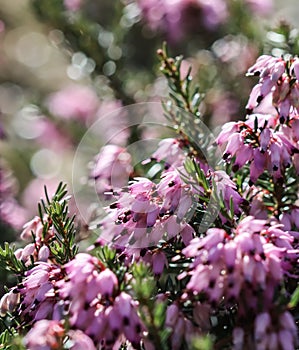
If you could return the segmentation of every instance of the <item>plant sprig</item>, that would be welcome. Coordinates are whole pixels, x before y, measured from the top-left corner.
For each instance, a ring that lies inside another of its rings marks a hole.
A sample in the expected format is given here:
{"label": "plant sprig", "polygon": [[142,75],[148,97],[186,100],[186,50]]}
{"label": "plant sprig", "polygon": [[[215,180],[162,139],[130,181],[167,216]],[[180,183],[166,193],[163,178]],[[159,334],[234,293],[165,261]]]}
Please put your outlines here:
{"label": "plant sprig", "polygon": [[[38,206],[40,218],[44,226],[43,235],[48,231],[50,227],[53,227],[55,236],[49,244],[50,251],[56,262],[62,265],[73,259],[79,249],[75,243],[75,237],[76,231],[74,222],[75,216],[70,217],[68,203],[70,197],[66,196],[67,194],[66,185],[61,182],[51,200],[46,187],[44,188],[45,192],[45,200],[42,199]],[[47,214],[47,220],[44,219],[44,214]]]}

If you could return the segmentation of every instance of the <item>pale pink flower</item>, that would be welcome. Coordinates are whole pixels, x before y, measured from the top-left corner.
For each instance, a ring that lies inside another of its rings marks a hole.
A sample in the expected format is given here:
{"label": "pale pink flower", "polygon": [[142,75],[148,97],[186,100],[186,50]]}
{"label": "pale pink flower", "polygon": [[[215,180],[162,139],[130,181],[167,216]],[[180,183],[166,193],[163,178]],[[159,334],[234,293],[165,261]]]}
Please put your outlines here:
{"label": "pale pink flower", "polygon": [[82,5],[84,0],[64,0],[64,5],[67,10],[72,11],[76,11],[80,10],[80,9]]}
{"label": "pale pink flower", "polygon": [[95,180],[95,185],[97,193],[102,194],[107,191],[116,190],[126,185],[128,182],[129,177],[133,170],[131,155],[125,150],[127,149],[114,145],[105,145],[101,150],[94,160],[94,164],[92,168],[89,176]]}
{"label": "pale pink flower", "polygon": [[56,302],[54,292],[53,294],[53,289],[56,283],[61,280],[64,276],[59,267],[45,262],[38,262],[34,267],[26,272],[22,283],[13,289],[13,293],[20,293],[20,303],[19,307],[22,319],[35,321],[47,318],[51,318],[55,313],[55,306]]}
{"label": "pale pink flower", "polygon": [[[163,174],[160,181],[157,185],[151,181],[145,178],[138,178],[127,188],[123,189],[117,197],[117,201],[111,204],[107,209],[108,215],[101,221],[102,231],[99,243],[103,239],[118,247],[125,249],[129,255],[131,247],[136,255],[139,248],[147,248],[154,245],[157,245],[160,240],[174,238],[188,226],[184,221],[186,215],[192,206],[192,190],[189,185],[184,183],[177,172],[173,170],[170,170]],[[190,237],[191,232],[184,231],[185,238]]]}
{"label": "pale pink flower", "polygon": [[99,103],[98,98],[96,94],[92,89],[87,86],[72,85],[50,95],[47,102],[48,107],[51,114],[58,117],[69,120],[77,120],[84,123],[86,122],[95,116]]}
{"label": "pale pink flower", "polygon": [[62,347],[63,340],[65,333],[65,331],[62,325],[59,321],[41,320],[34,324],[33,328],[27,333],[24,339],[25,346],[29,350],[52,350],[57,349]]}
{"label": "pale pink flower", "polygon": [[[281,282],[293,269],[292,264],[288,264],[289,260],[294,262],[299,257],[299,250],[294,250],[292,245],[293,237],[288,233],[281,230],[275,226],[268,226],[264,220],[258,220],[249,216],[242,220],[233,232],[229,235],[222,229],[213,228],[208,230],[206,237],[193,239],[187,247],[182,250],[187,257],[195,257],[191,269],[191,278],[186,287],[195,293],[204,293],[210,302],[215,304],[222,300],[229,303],[232,299],[238,303],[240,315],[250,306],[255,311],[259,305],[257,298],[252,296],[255,291],[260,291],[264,308],[270,307],[275,289]],[[240,294],[245,296],[246,304],[239,298]]]}
{"label": "pale pink flower", "polygon": [[298,71],[299,61],[297,57],[292,57],[287,60],[283,58],[278,58],[267,55],[263,55],[259,57],[254,65],[248,69],[247,75],[254,75],[259,76],[259,82],[253,89],[251,93],[246,107],[249,114],[255,109],[266,96],[270,94],[272,97],[272,103],[279,113],[281,123],[283,123],[287,120],[298,114],[299,98],[299,85],[298,80],[299,76]]}
{"label": "pale pink flower", "polygon": [[135,346],[139,345],[144,328],[137,314],[137,305],[132,299],[130,295],[125,292],[120,291],[117,277],[112,271],[104,267],[100,260],[88,254],[82,253],[78,253],[76,257],[65,265],[65,270],[67,274],[67,278],[57,283],[58,291],[60,298],[69,305],[70,316],[69,321],[71,326],[82,331],[88,336],[92,338],[96,344],[106,345],[110,349],[122,337],[130,341]]}
{"label": "pale pink flower", "polygon": [[68,332],[68,336],[71,341],[72,344],[70,348],[72,350],[96,350],[94,343],[89,336],[88,336],[83,332],[79,330],[71,330]]}
{"label": "pale pink flower", "polygon": [[11,313],[13,313],[16,309],[19,304],[20,300],[20,295],[19,293],[15,293],[14,290],[12,290],[7,293],[3,295],[0,301],[0,315],[3,317],[5,317],[8,312]]}
{"label": "pale pink flower", "polygon": [[281,181],[286,168],[293,164],[293,155],[299,151],[295,143],[283,132],[276,128],[278,124],[274,117],[270,116],[254,114],[249,116],[245,122],[238,122],[234,124],[229,123],[226,127],[225,125],[217,138],[217,142],[220,146],[226,142],[226,147],[223,156],[226,162],[231,162],[234,156],[232,171],[237,171],[246,164],[250,164],[250,179],[252,183],[255,183],[261,174],[266,170],[272,175],[275,181]]}
{"label": "pale pink flower", "polygon": [[272,0],[246,0],[247,5],[248,5],[252,12],[256,13],[258,15],[265,16],[263,15],[268,15],[272,12],[273,8],[273,4],[274,5]]}

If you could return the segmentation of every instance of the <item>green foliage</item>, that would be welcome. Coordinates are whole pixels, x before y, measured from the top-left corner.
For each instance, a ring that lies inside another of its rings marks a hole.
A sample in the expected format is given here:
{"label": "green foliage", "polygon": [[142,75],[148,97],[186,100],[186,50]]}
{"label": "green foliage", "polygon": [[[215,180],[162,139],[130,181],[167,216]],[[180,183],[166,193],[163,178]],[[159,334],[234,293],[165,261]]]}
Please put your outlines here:
{"label": "green foliage", "polygon": [[[73,259],[79,249],[75,243],[75,234],[76,232],[74,222],[75,216],[69,217],[68,201],[70,198],[65,196],[67,195],[66,185],[61,182],[58,187],[51,201],[45,186],[45,192],[46,202],[42,199],[39,205],[39,215],[44,226],[43,231],[44,235],[52,226],[54,230],[55,238],[49,244],[50,251],[57,263],[62,265]],[[45,213],[48,216],[46,221],[44,217]]]}
{"label": "green foliage", "polygon": [[23,344],[22,339],[18,333],[14,328],[10,328],[9,330],[7,329],[0,334],[0,349],[7,350],[25,350],[25,348]]}
{"label": "green foliage", "polygon": [[174,59],[168,56],[166,44],[164,44],[163,48],[157,51],[161,64],[160,70],[164,75],[167,79],[169,88],[171,90],[169,94],[171,98],[174,102],[176,106],[181,108],[193,114],[197,117],[200,117],[199,106],[202,101],[203,97],[199,90],[199,86],[192,87],[191,85],[192,81],[191,70],[190,66],[185,77],[182,77],[181,69],[181,65],[183,60],[183,56],[179,56]]}
{"label": "green foliage", "polygon": [[16,274],[20,274],[24,273],[27,269],[23,262],[17,259],[14,253],[15,253],[15,248],[14,246],[10,246],[8,242],[4,242],[4,248],[0,247],[0,268],[12,272]]}
{"label": "green foliage", "polygon": [[171,331],[164,327],[166,313],[167,303],[163,301],[156,300],[157,288],[155,280],[149,267],[142,263],[138,263],[133,266],[132,271],[133,278],[132,285],[134,296],[139,303],[140,316],[148,331],[148,339],[152,342],[156,349],[168,350],[167,340]]}
{"label": "green foliage", "polygon": [[297,286],[296,290],[294,292],[291,297],[291,299],[288,306],[291,308],[295,308],[298,305],[299,301],[299,286]]}
{"label": "green foliage", "polygon": [[125,275],[128,269],[127,268],[119,258],[119,256],[116,252],[115,250],[111,249],[107,246],[99,246],[101,247],[97,247],[95,252],[100,261],[108,268],[112,271],[114,272],[118,279],[120,286],[121,289],[126,287]]}
{"label": "green foliage", "polygon": [[193,339],[191,346],[191,350],[212,350],[213,348],[213,344],[212,340],[210,336],[205,336],[201,337],[197,337]]}

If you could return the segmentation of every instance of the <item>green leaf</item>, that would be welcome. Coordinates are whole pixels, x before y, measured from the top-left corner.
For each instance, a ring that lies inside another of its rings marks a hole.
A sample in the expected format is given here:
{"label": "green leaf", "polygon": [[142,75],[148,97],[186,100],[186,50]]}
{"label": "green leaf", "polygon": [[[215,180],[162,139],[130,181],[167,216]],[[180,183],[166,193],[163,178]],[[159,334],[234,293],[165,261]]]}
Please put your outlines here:
{"label": "green leaf", "polygon": [[290,307],[288,308],[292,308],[296,307],[299,302],[299,286],[297,286],[296,290],[294,292],[291,297],[291,299],[288,306]]}

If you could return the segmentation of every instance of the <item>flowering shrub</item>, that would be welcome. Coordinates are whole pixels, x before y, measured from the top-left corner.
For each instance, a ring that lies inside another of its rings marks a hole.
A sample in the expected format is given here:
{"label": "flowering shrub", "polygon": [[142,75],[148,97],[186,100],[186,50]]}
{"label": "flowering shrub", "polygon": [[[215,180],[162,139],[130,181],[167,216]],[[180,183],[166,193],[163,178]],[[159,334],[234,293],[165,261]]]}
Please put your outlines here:
{"label": "flowering shrub", "polygon": [[[236,91],[210,89],[199,67],[190,67],[182,56],[170,57],[165,43],[157,52],[161,72],[169,90],[160,103],[154,93],[148,110],[142,103],[126,106],[140,99],[140,91],[129,83],[135,80],[123,69],[117,72],[115,63],[127,49],[118,40],[137,24],[147,33],[158,31],[168,38],[172,49],[183,44],[194,28],[215,37],[210,49],[215,61],[210,63],[209,74],[217,73],[217,65],[236,61],[227,51],[227,45],[238,50],[244,40],[249,46],[250,36],[217,38],[217,31],[236,24],[231,17],[240,3],[236,1],[123,1],[121,22],[125,33],[113,33],[103,28],[94,13],[95,26],[84,17],[93,8],[88,1],[32,1],[37,13],[65,32],[69,47],[82,50],[73,54],[72,77],[76,72],[86,78],[86,69],[97,70],[85,86],[77,84],[49,93],[39,107],[21,110],[34,125],[24,133],[44,148],[33,154],[32,167],[37,173],[44,170],[36,160],[45,157],[44,168],[61,152],[74,152],[73,188],[61,181],[54,192],[46,186],[32,218],[25,222],[28,213],[17,201],[16,181],[6,164],[0,164],[0,217],[4,228],[17,229],[20,234],[14,245],[6,242],[0,249],[0,264],[7,274],[5,287],[0,302],[0,348],[37,350],[72,349],[206,350],[215,349],[298,350],[299,256],[298,182],[299,168],[299,71],[298,50],[291,30],[283,23],[275,35],[285,39],[282,46],[258,57],[248,65],[247,75],[257,82],[246,95],[244,86],[240,87],[239,99],[244,102],[240,117],[232,119],[228,112],[216,137],[205,124],[214,125],[209,94],[237,99]],[[271,10],[271,1],[244,1],[245,10],[264,14]],[[195,85],[196,68],[205,88]],[[150,124],[158,125],[158,131],[149,129]],[[239,65],[234,72],[245,73]],[[96,94],[103,91],[102,101]]]}

